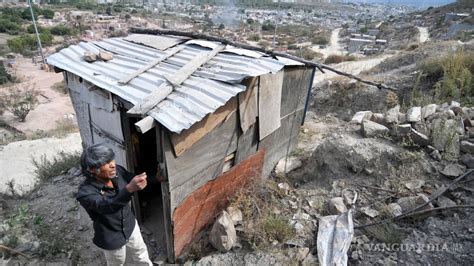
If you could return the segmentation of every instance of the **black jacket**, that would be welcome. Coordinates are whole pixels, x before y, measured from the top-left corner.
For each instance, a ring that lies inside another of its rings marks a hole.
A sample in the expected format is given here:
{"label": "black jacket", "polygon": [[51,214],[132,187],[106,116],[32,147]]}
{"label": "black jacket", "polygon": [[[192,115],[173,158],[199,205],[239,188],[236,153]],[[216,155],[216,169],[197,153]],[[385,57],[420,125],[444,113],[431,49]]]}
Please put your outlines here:
{"label": "black jacket", "polygon": [[117,176],[113,178],[114,188],[107,187],[91,175],[86,173],[87,179],[80,185],[77,196],[77,199],[86,210],[93,222],[94,233],[93,243],[99,247],[106,250],[114,250],[120,248],[125,245],[132,233],[135,226],[136,220],[129,203],[133,194],[128,192],[125,187],[134,175],[125,170],[122,166],[117,165]]}

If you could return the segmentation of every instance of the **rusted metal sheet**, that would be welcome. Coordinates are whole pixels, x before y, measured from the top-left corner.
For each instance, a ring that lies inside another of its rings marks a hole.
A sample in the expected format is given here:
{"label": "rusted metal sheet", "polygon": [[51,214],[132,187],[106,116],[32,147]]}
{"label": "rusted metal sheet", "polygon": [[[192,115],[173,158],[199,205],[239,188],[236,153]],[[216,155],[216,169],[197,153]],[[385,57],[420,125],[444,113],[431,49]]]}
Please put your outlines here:
{"label": "rusted metal sheet", "polygon": [[248,158],[232,168],[227,172],[208,182],[191,193],[181,205],[174,211],[173,215],[174,231],[173,229],[174,239],[174,248],[176,257],[182,255],[186,248],[192,241],[195,236],[207,226],[214,221],[216,215],[227,206],[229,198],[235,195],[235,193],[253,181],[259,179],[261,175],[265,152],[260,150],[258,153]]}
{"label": "rusted metal sheet", "polygon": [[226,121],[207,134],[178,157],[175,156],[170,141],[165,141],[165,153],[169,178],[170,179],[171,205],[172,210],[177,206],[193,191],[209,180],[213,179],[222,172],[222,167],[225,157],[236,150],[237,146],[238,129],[237,114],[233,113]]}

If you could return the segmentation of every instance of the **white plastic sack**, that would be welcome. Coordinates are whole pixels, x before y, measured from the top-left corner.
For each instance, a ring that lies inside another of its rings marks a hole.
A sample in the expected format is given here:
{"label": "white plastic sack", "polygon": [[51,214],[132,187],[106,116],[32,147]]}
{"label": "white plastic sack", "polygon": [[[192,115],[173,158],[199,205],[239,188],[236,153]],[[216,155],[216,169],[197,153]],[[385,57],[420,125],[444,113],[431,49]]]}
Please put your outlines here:
{"label": "white plastic sack", "polygon": [[347,265],[348,258],[347,254],[354,233],[352,217],[352,209],[339,215],[333,215],[322,217],[319,221],[319,226],[317,240],[317,247],[319,264],[322,266],[337,265]]}

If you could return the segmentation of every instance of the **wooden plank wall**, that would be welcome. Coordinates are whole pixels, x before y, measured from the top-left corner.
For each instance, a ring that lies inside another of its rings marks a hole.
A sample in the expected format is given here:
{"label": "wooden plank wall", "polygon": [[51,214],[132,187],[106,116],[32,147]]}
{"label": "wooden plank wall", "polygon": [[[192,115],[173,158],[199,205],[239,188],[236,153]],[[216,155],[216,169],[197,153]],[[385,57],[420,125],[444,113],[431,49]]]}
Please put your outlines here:
{"label": "wooden plank wall", "polygon": [[[125,147],[122,145],[118,144],[113,140],[102,134],[100,134],[93,129],[93,124],[103,132],[109,133],[116,140],[123,142],[124,138],[122,129],[120,112],[117,110],[108,110],[112,104],[112,98],[107,99],[105,98],[100,100],[101,96],[95,92],[90,90],[91,84],[75,75],[71,73],[66,73],[65,77],[69,90],[78,123],[83,146],[89,146],[98,143],[108,143],[116,154],[116,160],[120,165],[127,166]],[[99,101],[107,102],[104,106],[108,108],[102,109],[97,108],[92,105],[97,104],[99,98]],[[92,103],[86,101],[93,101]]]}
{"label": "wooden plank wall", "polygon": [[[263,176],[268,176],[271,172],[277,162],[282,158],[286,156],[287,152],[291,153],[296,145],[300,126],[303,116],[307,93],[312,72],[312,68],[302,67],[285,67],[282,90],[281,109],[281,127],[260,141],[258,145],[258,150],[265,149],[266,153],[263,171]],[[291,136],[291,142],[288,150],[289,137]]]}
{"label": "wooden plank wall", "polygon": [[89,108],[89,104],[85,103],[86,102],[81,101],[79,93],[70,89],[69,94],[76,114],[76,118],[78,123],[80,135],[82,140],[82,146],[85,147],[89,146],[93,144],[92,133],[90,126]]}
{"label": "wooden plank wall", "polygon": [[237,114],[233,113],[228,119],[197,142],[185,152],[178,157],[175,157],[169,136],[164,144],[167,168],[170,182],[171,210],[175,209],[188,195],[211,179],[213,179],[222,173],[223,162],[226,155],[236,152],[238,135],[239,130],[238,125]]}
{"label": "wooden plank wall", "polygon": [[235,151],[235,164],[239,163],[263,148],[266,152],[263,176],[268,176],[276,163],[285,156],[287,151],[290,135],[292,139],[289,149],[290,154],[296,144],[300,126],[303,115],[306,96],[311,76],[311,68],[301,67],[286,67],[284,71],[282,90],[281,111],[281,127],[259,142],[259,132],[258,123],[253,124],[244,134],[240,128],[238,113],[234,113],[226,122],[211,131],[177,158],[174,153],[169,138],[165,141],[165,152],[168,171],[170,179],[171,208],[172,212],[190,193],[219,175],[222,171],[224,157]]}
{"label": "wooden plank wall", "polygon": [[299,131],[301,124],[300,122],[303,116],[303,109],[294,114],[289,115],[282,119],[280,128],[268,136],[259,143],[258,150],[265,150],[266,155],[265,158],[265,162],[262,174],[265,176],[269,175],[276,164],[281,158],[285,157],[288,148],[288,144],[290,141],[290,134],[291,136],[291,141],[290,146],[288,151],[290,154],[296,145]]}

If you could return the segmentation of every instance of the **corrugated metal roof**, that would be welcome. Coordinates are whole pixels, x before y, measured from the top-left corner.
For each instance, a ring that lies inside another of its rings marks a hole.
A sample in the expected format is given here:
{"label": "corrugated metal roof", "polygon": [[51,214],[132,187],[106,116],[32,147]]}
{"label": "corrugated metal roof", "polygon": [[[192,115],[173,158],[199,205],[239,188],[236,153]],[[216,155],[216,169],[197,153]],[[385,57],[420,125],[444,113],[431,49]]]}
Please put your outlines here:
{"label": "corrugated metal roof", "polygon": [[[173,75],[183,66],[198,54],[204,51],[209,51],[214,43],[201,40],[194,40],[184,44],[181,51],[138,76],[125,85],[119,85],[119,80],[144,67],[154,60],[163,56],[167,52],[144,45],[128,41],[123,38],[112,38],[101,41],[83,42],[64,49],[59,52],[48,57],[48,63],[79,76],[95,85],[113,93],[135,105],[141,101],[164,82],[163,74]],[[240,84],[244,78],[271,73],[276,73],[284,67],[286,62],[282,62],[267,56],[252,52],[245,56],[247,50],[231,48],[220,53],[196,71],[180,86],[175,88],[173,92],[153,109],[147,113],[171,131],[178,133],[200,121],[207,115],[226,103],[229,99],[247,88]],[[99,61],[89,63],[83,60],[84,51],[91,51],[97,53],[102,50],[114,53],[114,59],[107,62]],[[144,36],[139,36],[142,41]]]}

